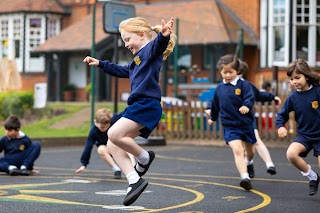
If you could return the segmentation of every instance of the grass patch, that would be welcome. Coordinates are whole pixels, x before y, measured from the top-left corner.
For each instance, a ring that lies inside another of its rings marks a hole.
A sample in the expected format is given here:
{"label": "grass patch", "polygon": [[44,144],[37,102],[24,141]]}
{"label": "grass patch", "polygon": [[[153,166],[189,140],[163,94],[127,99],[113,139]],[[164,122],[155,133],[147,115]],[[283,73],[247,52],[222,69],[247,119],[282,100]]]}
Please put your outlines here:
{"label": "grass patch", "polygon": [[[66,119],[72,117],[76,113],[86,108],[92,109],[90,103],[73,103],[55,102],[53,103],[48,103],[48,106],[43,110],[44,114],[41,118],[30,124],[22,125],[22,131],[26,133],[30,138],[37,138],[60,137],[86,137],[90,129],[90,124],[91,114],[85,122],[80,123],[75,127],[67,127],[62,129],[54,128],[51,126],[58,122],[62,122]],[[100,102],[95,104],[95,111],[99,108],[109,108],[112,112],[114,107],[113,103],[109,102]],[[126,103],[118,103],[118,111],[120,112],[124,110],[126,106]]]}

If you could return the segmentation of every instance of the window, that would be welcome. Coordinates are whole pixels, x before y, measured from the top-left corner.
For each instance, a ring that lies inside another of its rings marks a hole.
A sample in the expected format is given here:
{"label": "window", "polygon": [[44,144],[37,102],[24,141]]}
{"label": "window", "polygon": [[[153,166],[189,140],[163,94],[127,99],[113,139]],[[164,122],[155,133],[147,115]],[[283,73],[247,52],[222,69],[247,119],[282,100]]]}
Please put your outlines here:
{"label": "window", "polygon": [[30,32],[30,37],[29,44],[30,50],[34,50],[36,47],[40,45],[41,39],[41,19],[39,18],[31,18],[30,21],[29,30],[30,28],[29,34]]}
{"label": "window", "polygon": [[273,51],[273,61],[283,62],[285,59],[285,8],[285,0],[274,0],[273,9],[273,15],[272,20],[273,18],[273,30],[272,28],[273,34]]}
{"label": "window", "polygon": [[320,65],[320,0],[261,0],[260,35],[260,42],[261,52],[260,57],[261,67],[281,66],[285,67],[291,61],[296,58],[302,58],[308,61],[309,65],[312,66]]}
{"label": "window", "polygon": [[1,48],[2,46],[1,51],[1,58],[6,57],[8,57],[8,51],[9,43],[8,38],[9,40],[8,35],[8,20],[1,20]]}
{"label": "window", "polygon": [[58,19],[50,18],[48,19],[47,28],[47,36],[48,38],[58,35],[59,31],[60,31],[59,26],[59,21]]}
{"label": "window", "polygon": [[20,58],[20,49],[21,49],[20,47],[22,34],[21,31],[22,28],[21,23],[21,19],[14,19],[13,22],[13,37],[14,43],[13,41],[14,45],[14,54],[15,58]]}

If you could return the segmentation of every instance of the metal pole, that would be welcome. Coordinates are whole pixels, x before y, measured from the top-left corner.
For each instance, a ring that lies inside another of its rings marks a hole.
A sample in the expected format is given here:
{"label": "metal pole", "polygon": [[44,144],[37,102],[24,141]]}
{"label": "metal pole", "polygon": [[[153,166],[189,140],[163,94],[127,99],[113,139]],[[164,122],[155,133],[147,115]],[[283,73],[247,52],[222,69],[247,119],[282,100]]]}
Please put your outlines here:
{"label": "metal pole", "polygon": [[176,33],[177,39],[174,51],[174,97],[176,97],[177,99],[178,93],[178,58],[179,48],[178,41],[179,25],[179,20],[177,17],[176,22]]}
{"label": "metal pole", "polygon": [[[94,106],[95,96],[95,66],[90,66],[91,84],[91,119],[90,126],[92,126],[94,122],[95,104]],[[96,9],[96,0],[92,6],[92,40],[91,53],[91,57],[95,57],[95,27]]]}
{"label": "metal pole", "polygon": [[[118,111],[118,79],[119,78],[115,77],[115,82],[114,99],[114,113],[117,113]],[[114,37],[114,63],[118,64],[118,34],[115,34]]]}

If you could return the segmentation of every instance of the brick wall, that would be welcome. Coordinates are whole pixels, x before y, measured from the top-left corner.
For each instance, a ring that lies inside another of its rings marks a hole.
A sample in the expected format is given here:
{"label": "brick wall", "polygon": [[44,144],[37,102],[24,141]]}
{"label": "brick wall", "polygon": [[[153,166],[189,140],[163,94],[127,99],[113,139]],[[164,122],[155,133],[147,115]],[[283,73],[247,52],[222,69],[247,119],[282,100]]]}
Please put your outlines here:
{"label": "brick wall", "polygon": [[242,1],[236,0],[221,0],[225,5],[229,7],[244,23],[253,29],[256,35],[259,35],[260,19],[260,0],[240,0]]}
{"label": "brick wall", "polygon": [[46,73],[22,73],[21,76],[22,86],[22,90],[33,90],[36,83],[47,83],[47,78]]}

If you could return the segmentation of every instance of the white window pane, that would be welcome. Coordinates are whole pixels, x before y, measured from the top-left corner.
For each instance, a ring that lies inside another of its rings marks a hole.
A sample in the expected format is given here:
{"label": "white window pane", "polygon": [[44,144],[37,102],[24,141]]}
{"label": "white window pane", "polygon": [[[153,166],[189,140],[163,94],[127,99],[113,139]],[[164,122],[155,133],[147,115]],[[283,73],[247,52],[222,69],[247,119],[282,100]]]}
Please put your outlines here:
{"label": "white window pane", "polygon": [[297,26],[296,35],[296,50],[297,58],[301,58],[305,60],[308,60],[308,27],[306,26]]}
{"label": "white window pane", "polygon": [[277,26],[275,27],[274,28],[274,37],[273,35],[274,41],[274,56],[273,60],[276,61],[284,61],[285,51],[285,47],[284,49],[285,43],[284,44],[285,36],[285,30],[284,26]]}

